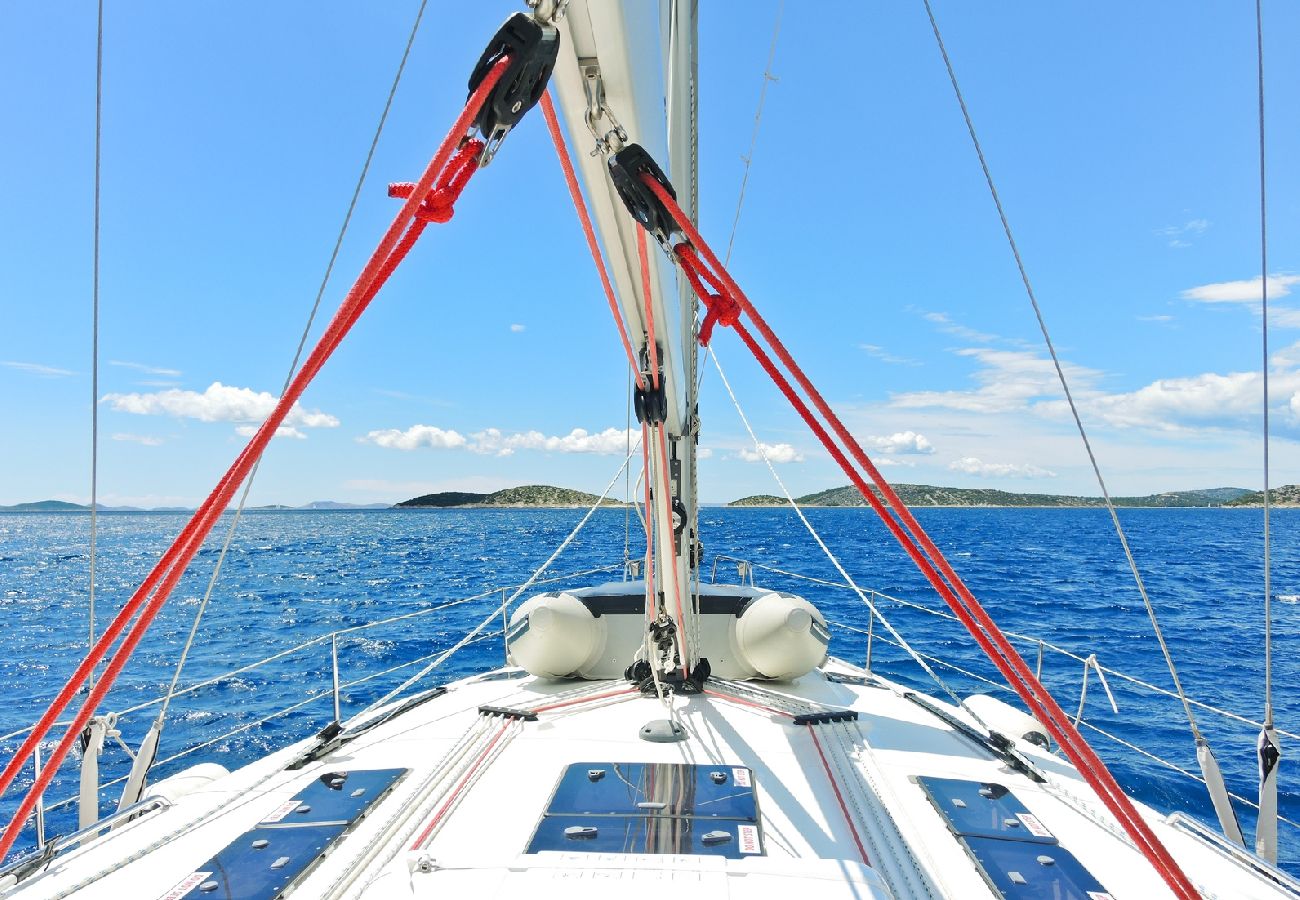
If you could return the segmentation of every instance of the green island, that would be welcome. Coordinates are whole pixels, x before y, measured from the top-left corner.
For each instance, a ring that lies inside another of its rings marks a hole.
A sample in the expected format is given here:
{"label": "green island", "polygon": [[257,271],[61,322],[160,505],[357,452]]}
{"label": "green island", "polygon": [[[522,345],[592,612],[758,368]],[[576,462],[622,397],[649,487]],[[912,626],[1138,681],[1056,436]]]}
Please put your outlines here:
{"label": "green island", "polygon": [[[943,487],[930,485],[897,483],[892,486],[907,506],[982,507],[1104,507],[1102,497],[1011,492],[993,489]],[[1115,506],[1130,508],[1250,507],[1263,505],[1263,494],[1242,488],[1223,487],[1194,490],[1165,492],[1141,496],[1111,497]],[[796,497],[798,505],[820,507],[860,507],[868,505],[853,484]],[[1269,490],[1271,504],[1280,507],[1300,507],[1300,485],[1288,485]],[[785,505],[787,500],[773,495],[762,494],[739,499],[726,505],[733,507],[768,507]]]}
{"label": "green island", "polygon": [[[394,507],[402,509],[508,507],[589,507],[596,503],[599,497],[590,493],[547,485],[525,485],[503,489],[489,494],[452,491],[428,494],[397,503]],[[622,501],[607,499],[602,503],[609,506],[622,506]]]}
{"label": "green island", "polygon": [[[287,511],[471,508],[585,508],[597,503],[597,495],[567,488],[534,484],[508,488],[489,493],[449,491],[421,495],[395,504],[379,503],[359,504],[322,500],[299,506],[271,505],[255,507],[249,511]],[[906,505],[916,507],[1079,508],[1104,507],[1101,497],[1013,492],[993,489],[944,487],[931,485],[896,483],[892,486]],[[1128,508],[1263,507],[1263,493],[1242,488],[1225,487],[1112,498],[1115,506]],[[848,485],[794,498],[801,507],[863,507],[867,505],[854,486]],[[88,512],[90,506],[57,500],[45,500],[0,507],[0,512]],[[1280,508],[1300,508],[1300,485],[1293,484],[1270,489],[1270,505]],[[728,507],[780,507],[788,503],[783,497],[760,493],[722,504]],[[186,507],[156,507],[149,510],[128,506],[100,507],[101,512],[189,512]],[[623,501],[606,498],[602,505],[621,508]]]}

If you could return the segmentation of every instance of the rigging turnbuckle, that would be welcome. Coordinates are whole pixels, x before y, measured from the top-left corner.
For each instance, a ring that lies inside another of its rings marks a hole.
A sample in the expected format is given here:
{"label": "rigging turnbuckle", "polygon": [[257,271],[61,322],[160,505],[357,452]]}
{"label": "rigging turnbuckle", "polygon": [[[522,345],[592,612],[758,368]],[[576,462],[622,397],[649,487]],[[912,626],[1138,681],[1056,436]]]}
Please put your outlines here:
{"label": "rigging turnbuckle", "polygon": [[480,167],[488,165],[507,134],[540,99],[546,88],[557,59],[560,38],[557,28],[551,23],[544,24],[523,13],[516,12],[505,21],[487,45],[470,76],[468,86],[471,97],[496,63],[508,55],[509,61],[506,71],[483,105],[474,123],[486,143],[478,162]]}
{"label": "rigging turnbuckle", "polygon": [[647,151],[638,144],[632,143],[611,156],[608,162],[608,169],[615,188],[632,217],[656,238],[665,251],[671,252],[672,236],[680,232],[677,224],[665,206],[643,181],[641,176],[648,175],[659,184],[675,199],[676,192],[664,173]]}

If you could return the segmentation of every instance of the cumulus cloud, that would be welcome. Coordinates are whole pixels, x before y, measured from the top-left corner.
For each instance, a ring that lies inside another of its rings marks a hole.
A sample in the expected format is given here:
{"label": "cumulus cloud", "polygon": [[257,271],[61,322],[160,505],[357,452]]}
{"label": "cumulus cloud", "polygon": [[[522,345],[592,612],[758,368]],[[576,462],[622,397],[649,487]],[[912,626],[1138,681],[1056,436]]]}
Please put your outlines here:
{"label": "cumulus cloud", "polygon": [[[1239,424],[1251,427],[1256,426],[1262,404],[1262,377],[1259,372],[1211,373],[1185,377],[1161,379],[1130,392],[1097,395],[1086,398],[1084,405],[1087,414],[1118,427],[1140,427],[1175,432],[1194,426]],[[1270,375],[1270,388],[1276,398],[1289,398],[1291,409],[1300,411],[1296,396],[1300,389],[1300,372],[1276,371]],[[1042,405],[1045,412],[1065,413],[1064,400]]]}
{"label": "cumulus cloud", "polygon": [[[1063,362],[1077,404],[1086,423],[1099,422],[1115,427],[1181,434],[1193,429],[1257,429],[1262,395],[1262,375],[1258,372],[1208,372],[1156,380],[1131,391],[1109,392],[1100,389],[1102,372]],[[930,391],[896,394],[889,405],[907,410],[932,409],[984,414],[1029,413],[1049,420],[1068,421],[1069,415],[1051,360],[1034,352],[980,347],[954,351],[979,364],[971,377],[976,386],[968,390]],[[1300,342],[1277,351],[1271,358],[1270,388],[1275,410],[1284,416],[1280,423],[1300,426],[1300,359]],[[883,452],[902,453],[882,443],[898,435],[867,440]]]}
{"label": "cumulus cloud", "polygon": [[473,434],[470,449],[480,453],[490,453],[502,456],[509,455],[518,450],[536,450],[565,453],[586,453],[608,455],[627,452],[629,445],[635,444],[640,432],[611,427],[597,433],[590,433],[583,429],[576,428],[566,435],[549,436],[535,430],[521,433],[507,434],[493,428]]}
{"label": "cumulus cloud", "polygon": [[696,451],[696,456],[697,460],[709,459],[713,456],[714,452],[712,448],[704,447],[699,447]]}
{"label": "cumulus cloud", "polygon": [[1056,477],[1056,473],[1033,465],[1004,463],[987,463],[975,457],[964,457],[949,463],[948,468],[953,471],[989,478],[1019,478]]}
{"label": "cumulus cloud", "polygon": [[761,453],[756,449],[743,448],[738,451],[739,458],[748,462],[761,462],[764,456],[773,463],[803,462],[804,458],[791,444],[785,443],[770,444],[766,443],[760,443]]}
{"label": "cumulus cloud", "polygon": [[882,452],[892,454],[931,454],[935,452],[935,448],[925,436],[914,431],[908,430],[885,436],[868,436],[864,441],[871,447]]}
{"label": "cumulus cloud", "polygon": [[19,371],[46,378],[71,376],[76,373],[69,370],[41,364],[16,361],[0,361],[0,365]]}
{"label": "cumulus cloud", "polygon": [[[1181,294],[1183,299],[1206,303],[1245,303],[1260,302],[1262,298],[1262,278],[1257,277],[1250,279],[1207,284],[1184,290]],[[1300,275],[1276,275],[1269,275],[1267,286],[1270,298],[1288,296],[1291,292],[1291,287],[1300,282]]]}
{"label": "cumulus cloud", "polygon": [[370,431],[360,441],[391,449],[409,451],[422,448],[443,449],[457,449],[464,448],[468,442],[465,436],[453,430],[446,430],[433,426],[417,424],[403,431],[398,429],[390,429]]}
{"label": "cumulus cloud", "polygon": [[155,436],[143,435],[139,435],[128,433],[114,433],[111,437],[114,441],[138,443],[145,446],[158,446],[163,443],[163,439]]}
{"label": "cumulus cloud", "polygon": [[640,432],[614,428],[592,433],[578,427],[564,435],[547,435],[539,431],[508,433],[492,428],[466,435],[456,431],[418,423],[405,430],[391,429],[371,431],[358,440],[386,448],[410,451],[421,448],[440,449],[461,449],[476,453],[508,456],[519,450],[607,455],[626,453],[629,441],[636,445]]}
{"label": "cumulus cloud", "polygon": [[516,323],[510,324],[510,331],[514,333],[521,333],[526,330],[526,326],[522,324]]}
{"label": "cumulus cloud", "polygon": [[[101,399],[116,411],[142,415],[165,415],[177,418],[188,418],[206,422],[261,423],[272,411],[279,399],[272,393],[214,383],[202,393],[174,388],[150,393],[109,393]],[[335,416],[295,404],[284,420],[283,426],[294,433],[283,436],[303,437],[298,428],[332,428],[341,424]],[[254,429],[239,429],[240,434],[251,434]]]}

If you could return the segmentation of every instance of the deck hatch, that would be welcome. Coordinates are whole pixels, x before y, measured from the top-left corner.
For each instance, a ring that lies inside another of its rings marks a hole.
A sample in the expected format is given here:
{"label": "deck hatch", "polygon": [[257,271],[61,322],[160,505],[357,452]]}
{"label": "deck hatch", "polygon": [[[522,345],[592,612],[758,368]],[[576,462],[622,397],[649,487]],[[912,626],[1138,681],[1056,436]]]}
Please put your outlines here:
{"label": "deck hatch", "polygon": [[193,885],[183,898],[238,898],[242,900],[274,900],[305,876],[340,837],[356,825],[377,801],[388,793],[409,769],[332,771],[316,778],[290,800],[269,811],[259,823],[226,846],[218,854],[198,867],[193,875],[205,875],[198,884],[192,875],[177,886]]}
{"label": "deck hatch", "polygon": [[1045,897],[1054,900],[1114,900],[1109,893],[1073,855],[1058,845],[1045,845],[1016,840],[964,836],[963,841],[972,857],[978,862],[985,877],[1005,900],[1038,900]]}
{"label": "deck hatch", "polygon": [[1090,872],[1073,856],[1006,786],[996,783],[918,776],[917,782],[997,896],[1008,900],[1112,900],[1111,896]]}
{"label": "deck hatch", "polygon": [[578,762],[566,767],[525,852],[551,851],[650,854],[693,854],[739,858],[763,853],[752,769],[745,767],[712,764]]}
{"label": "deck hatch", "polygon": [[570,765],[560,780],[547,808],[547,815],[643,815],[716,819],[734,819],[753,823],[758,821],[751,769],[744,767],[666,763],[599,763],[583,762]]}
{"label": "deck hatch", "polygon": [[979,837],[1053,845],[1058,843],[1057,839],[1008,788],[998,783],[918,776],[917,781],[955,836]]}

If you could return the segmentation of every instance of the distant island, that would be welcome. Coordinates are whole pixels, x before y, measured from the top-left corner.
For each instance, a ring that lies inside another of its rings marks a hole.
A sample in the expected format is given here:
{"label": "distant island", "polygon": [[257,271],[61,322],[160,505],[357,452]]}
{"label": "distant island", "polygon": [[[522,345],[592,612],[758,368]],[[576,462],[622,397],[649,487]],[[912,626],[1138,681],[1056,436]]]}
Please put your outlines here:
{"label": "distant island", "polygon": [[[525,485],[487,493],[476,493],[451,491],[427,494],[398,503],[394,508],[413,509],[478,507],[590,507],[600,499],[597,495],[575,490],[546,485]],[[606,499],[604,505],[621,506],[621,501]]]}
{"label": "distant island", "polygon": [[[992,489],[943,487],[928,485],[898,483],[892,486],[907,506],[978,507],[1105,507],[1102,497],[1011,492]],[[1141,496],[1111,497],[1117,507],[1239,507],[1262,506],[1264,493],[1241,488],[1224,487],[1195,490],[1166,492]],[[854,485],[848,485],[795,498],[798,505],[820,507],[862,507],[868,505]],[[1270,489],[1270,502],[1277,507],[1300,507],[1300,484]],[[765,507],[785,505],[787,500],[773,495],[761,494],[738,499],[726,505],[733,507]]]}
{"label": "distant island", "polygon": [[[591,493],[548,485],[524,485],[487,493],[449,491],[426,494],[397,503],[355,503],[321,500],[298,506],[270,505],[249,508],[253,511],[373,510],[389,509],[590,507],[599,499]],[[1013,492],[978,488],[960,488],[898,483],[892,486],[906,505],[917,507],[1030,507],[1093,508],[1105,506],[1101,497]],[[1224,487],[1111,498],[1116,506],[1128,508],[1263,507],[1263,493],[1242,488]],[[863,507],[867,505],[855,487],[850,485],[796,497],[798,505],[816,507]],[[90,506],[57,500],[45,500],[0,507],[0,512],[89,512]],[[1300,508],[1300,485],[1293,484],[1270,489],[1270,503],[1277,508]],[[780,507],[788,502],[782,497],[761,493],[720,505],[731,507]],[[188,507],[99,506],[100,512],[192,512]],[[607,498],[602,505],[621,508],[623,501]]]}
{"label": "distant island", "polygon": [[[451,508],[574,507],[588,507],[596,503],[599,497],[586,492],[547,485],[524,485],[487,493],[452,491],[427,494],[397,503],[349,503],[327,500],[319,500],[298,506],[275,504],[249,507],[248,511],[264,512],[289,511],[366,510]],[[90,506],[58,500],[45,500],[0,507],[0,512],[90,512]],[[131,506],[101,506],[97,507],[100,512],[192,512],[189,507],[157,507],[149,509]],[[622,501],[606,499],[604,505],[622,507]]]}

